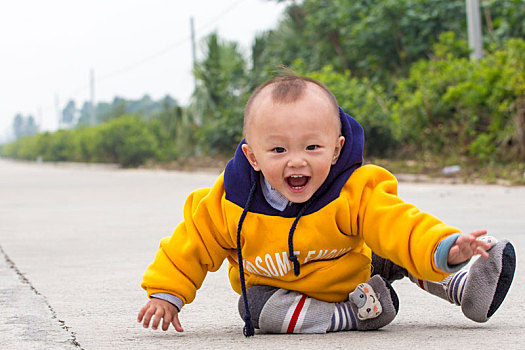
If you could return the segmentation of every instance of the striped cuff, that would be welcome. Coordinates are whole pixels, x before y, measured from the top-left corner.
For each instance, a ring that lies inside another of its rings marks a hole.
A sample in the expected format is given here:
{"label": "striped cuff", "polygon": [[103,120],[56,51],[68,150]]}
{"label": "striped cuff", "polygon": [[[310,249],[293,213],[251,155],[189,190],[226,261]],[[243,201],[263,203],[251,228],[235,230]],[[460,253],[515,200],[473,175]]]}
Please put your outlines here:
{"label": "striped cuff", "polygon": [[441,241],[438,245],[434,254],[434,262],[437,268],[447,273],[453,273],[458,271],[462,268],[467,265],[470,259],[461,264],[453,265],[448,265],[448,255],[450,250],[452,246],[460,235],[460,233],[456,233],[449,236]]}
{"label": "striped cuff", "polygon": [[184,304],[182,300],[178,297],[174,295],[167,293],[156,293],[151,295],[152,298],[155,298],[163,300],[168,302],[172,304],[177,308],[179,312]]}

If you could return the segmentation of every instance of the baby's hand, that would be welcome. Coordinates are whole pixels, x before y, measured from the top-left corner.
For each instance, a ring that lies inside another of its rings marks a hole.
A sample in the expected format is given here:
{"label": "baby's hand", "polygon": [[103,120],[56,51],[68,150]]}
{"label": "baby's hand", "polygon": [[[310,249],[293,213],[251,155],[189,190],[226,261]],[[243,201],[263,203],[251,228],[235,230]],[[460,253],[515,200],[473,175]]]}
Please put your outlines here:
{"label": "baby's hand", "polygon": [[152,324],[152,329],[156,330],[157,329],[161,319],[163,319],[162,328],[164,331],[168,330],[170,323],[173,324],[174,328],[179,332],[183,332],[184,331],[179,321],[178,316],[178,311],[176,307],[170,303],[166,301],[160,299],[152,298],[140,311],[137,320],[140,324],[143,320],[143,327],[148,329],[151,318],[154,316]]}
{"label": "baby's hand", "polygon": [[476,255],[480,255],[484,258],[487,258],[488,256],[487,250],[491,247],[488,243],[478,240],[477,238],[486,234],[488,232],[485,230],[478,230],[471,233],[460,235],[451,248],[450,248],[447,261],[449,265],[455,265],[460,264],[466,261]]}

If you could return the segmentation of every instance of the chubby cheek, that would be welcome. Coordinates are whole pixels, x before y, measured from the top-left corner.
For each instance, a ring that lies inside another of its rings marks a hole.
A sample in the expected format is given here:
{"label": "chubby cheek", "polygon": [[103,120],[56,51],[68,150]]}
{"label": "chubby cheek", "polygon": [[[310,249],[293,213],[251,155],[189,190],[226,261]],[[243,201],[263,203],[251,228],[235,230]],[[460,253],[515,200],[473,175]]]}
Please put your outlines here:
{"label": "chubby cheek", "polygon": [[315,170],[315,174],[319,181],[324,182],[330,171],[332,166],[331,161],[324,161],[322,162],[316,163]]}
{"label": "chubby cheek", "polygon": [[266,171],[262,171],[264,176],[268,182],[269,182],[272,187],[277,188],[283,184],[283,177],[281,173],[281,172],[274,168],[269,168],[271,169],[266,169]]}
{"label": "chubby cheek", "polygon": [[266,158],[260,157],[257,164],[266,180],[273,186],[275,181],[282,178],[282,170],[279,165],[274,162],[268,162]]}

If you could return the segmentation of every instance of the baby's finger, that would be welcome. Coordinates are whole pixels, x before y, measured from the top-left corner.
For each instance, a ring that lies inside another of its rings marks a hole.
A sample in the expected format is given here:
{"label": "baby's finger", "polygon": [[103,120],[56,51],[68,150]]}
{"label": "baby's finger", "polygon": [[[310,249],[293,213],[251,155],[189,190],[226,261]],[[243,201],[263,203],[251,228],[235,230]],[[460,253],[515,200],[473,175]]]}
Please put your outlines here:
{"label": "baby's finger", "polygon": [[480,247],[482,246],[478,247],[476,252],[484,258],[488,258],[489,256],[488,252],[482,247]]}
{"label": "baby's finger", "polygon": [[[492,246],[491,244],[483,240],[482,240],[479,239],[474,242],[477,244],[477,249],[481,249],[482,250],[486,253]],[[483,256],[486,254],[482,254]],[[488,254],[487,255],[488,257]]]}
{"label": "baby's finger", "polygon": [[487,230],[485,229],[481,229],[483,230],[477,230],[470,233],[475,236],[477,238],[486,234],[487,234]]}
{"label": "baby's finger", "polygon": [[148,307],[144,315],[143,323],[143,327],[146,328],[148,328],[152,317],[154,314],[156,310],[156,308],[152,307]]}
{"label": "baby's finger", "polygon": [[142,320],[146,311],[148,307],[146,304],[145,306],[140,309],[142,310],[140,310],[138,315],[137,320],[139,323],[143,321]]}
{"label": "baby's finger", "polygon": [[162,308],[158,308],[154,316],[154,319],[152,323],[152,329],[156,330],[157,329],[161,319],[162,319],[164,315],[164,311]]}
{"label": "baby's finger", "polygon": [[479,241],[483,244],[480,244],[480,246],[484,251],[488,251],[492,246],[490,243],[482,241]]}
{"label": "baby's finger", "polygon": [[172,315],[170,313],[166,313],[164,316],[162,324],[162,329],[163,331],[167,331],[172,320]]}
{"label": "baby's finger", "polygon": [[178,314],[175,314],[173,318],[172,323],[177,332],[184,332],[184,329],[182,327],[178,317]]}

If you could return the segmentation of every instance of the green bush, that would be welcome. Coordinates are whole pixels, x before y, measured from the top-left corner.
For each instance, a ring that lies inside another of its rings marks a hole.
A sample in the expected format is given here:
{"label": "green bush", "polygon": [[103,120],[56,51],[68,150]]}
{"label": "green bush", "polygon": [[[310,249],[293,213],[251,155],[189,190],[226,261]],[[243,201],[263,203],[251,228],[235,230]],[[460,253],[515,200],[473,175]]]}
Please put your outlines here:
{"label": "green bush", "polygon": [[75,141],[75,133],[68,130],[60,130],[52,134],[46,133],[40,136],[46,136],[46,138],[42,137],[36,138],[43,143],[37,147],[43,151],[41,155],[44,160],[57,161],[70,161],[79,160],[76,156],[78,152]]}
{"label": "green bush", "polygon": [[[393,116],[391,112],[390,101],[387,96],[379,85],[371,83],[368,79],[361,79],[352,77],[349,71],[343,73],[339,73],[334,70],[332,66],[325,66],[319,71],[308,74],[311,77],[324,83],[333,92],[337,99],[340,107],[348,114],[355,118],[364,128],[366,141],[365,144],[365,152],[367,156],[374,156],[379,157],[393,155],[398,145],[399,123]],[[302,62],[298,61],[295,66],[300,68]]]}
{"label": "green bush", "polygon": [[78,152],[75,156],[74,161],[93,162],[103,162],[107,161],[103,154],[99,153],[100,141],[100,133],[98,132],[99,128],[97,127],[90,127],[82,126],[72,131],[74,134],[73,142],[76,144],[75,148]]}
{"label": "green bush", "polygon": [[15,142],[2,146],[2,155],[5,156],[19,159],[30,160],[35,160],[39,154],[36,143],[36,136],[28,136],[19,139]]}
{"label": "green bush", "polygon": [[394,115],[401,122],[402,139],[404,143],[420,149],[427,153],[440,154],[452,157],[473,157],[483,161],[509,161],[525,158],[525,42],[517,39],[507,41],[502,48],[486,55],[483,59],[476,61],[447,54],[432,60],[422,60],[413,65],[408,78],[400,81],[395,92]]}
{"label": "green bush", "polygon": [[151,158],[156,158],[158,149],[158,142],[154,136],[147,127],[146,121],[134,115],[126,115],[101,125],[97,128],[99,133],[99,141],[98,156],[105,161],[117,163],[125,167],[131,167],[141,165]]}
{"label": "green bush", "polygon": [[39,156],[45,161],[70,161],[93,162],[106,162],[117,163],[124,167],[131,167],[143,164],[149,159],[156,159],[158,155],[158,141],[150,130],[146,121],[138,116],[126,115],[119,118],[113,119],[109,122],[95,127],[83,127],[73,130],[60,130],[53,133],[47,132],[23,138],[2,147],[2,155],[19,159],[34,160]]}

